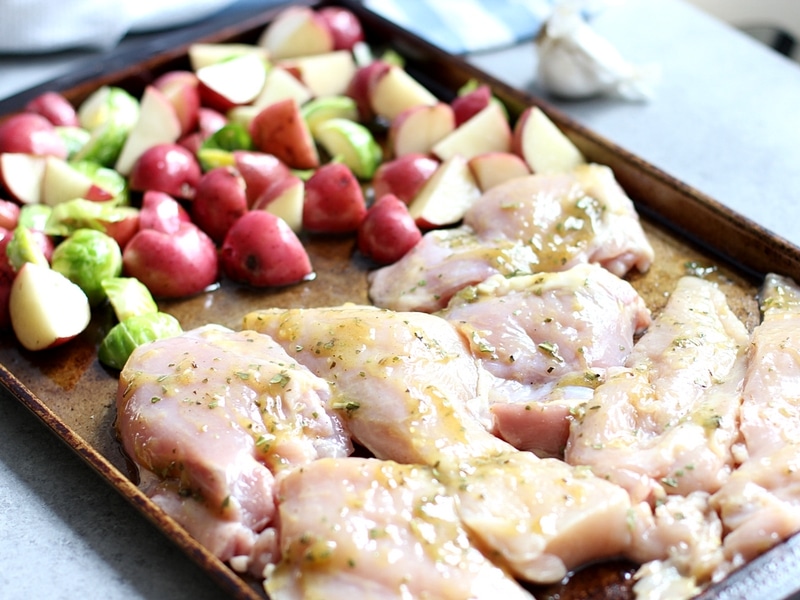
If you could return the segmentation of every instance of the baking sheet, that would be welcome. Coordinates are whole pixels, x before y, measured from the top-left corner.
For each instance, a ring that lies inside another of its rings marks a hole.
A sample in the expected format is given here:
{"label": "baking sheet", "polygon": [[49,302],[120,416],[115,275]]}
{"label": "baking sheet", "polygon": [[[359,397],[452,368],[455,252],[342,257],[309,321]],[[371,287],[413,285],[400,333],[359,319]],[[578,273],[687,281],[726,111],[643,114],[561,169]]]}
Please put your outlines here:
{"label": "baking sheet", "polygon": [[[611,166],[621,184],[635,201],[656,254],[656,265],[645,275],[634,273],[629,278],[655,312],[690,265],[717,268],[710,276],[726,291],[731,306],[750,328],[759,321],[755,295],[763,273],[774,271],[800,280],[800,250],[567,118],[549,105],[496,81],[463,61],[446,54],[361,7],[357,2],[345,1],[320,3],[346,5],[359,15],[372,42],[388,45],[406,56],[408,70],[447,101],[469,78],[486,81],[514,116],[528,105],[539,104],[591,160]],[[257,583],[244,580],[203,549],[135,487],[135,477],[114,436],[114,399],[118,373],[103,368],[96,359],[96,348],[114,318],[110,310],[95,313],[90,327],[78,338],[67,345],[46,352],[28,353],[6,335],[0,342],[0,383],[44,422],[106,480],[215,579],[234,598],[264,598]],[[253,290],[224,281],[220,289],[185,300],[160,303],[162,309],[176,316],[186,330],[211,321],[237,329],[244,314],[264,307],[301,307],[339,304],[346,301],[367,302],[366,274],[371,265],[354,257],[355,243],[351,237],[304,237],[317,276],[315,280],[280,290]],[[705,592],[702,598],[749,598],[757,592],[760,598],[787,598],[800,587],[792,573],[800,573],[800,541],[794,537]],[[538,598],[630,598],[632,564],[615,563],[592,566],[573,576],[568,584],[534,588]],[[165,70],[187,67],[187,43],[129,67],[91,79],[61,91],[76,104],[101,85],[121,85],[139,97],[145,85]],[[280,8],[276,8],[241,23],[226,27],[198,41],[253,41]]]}

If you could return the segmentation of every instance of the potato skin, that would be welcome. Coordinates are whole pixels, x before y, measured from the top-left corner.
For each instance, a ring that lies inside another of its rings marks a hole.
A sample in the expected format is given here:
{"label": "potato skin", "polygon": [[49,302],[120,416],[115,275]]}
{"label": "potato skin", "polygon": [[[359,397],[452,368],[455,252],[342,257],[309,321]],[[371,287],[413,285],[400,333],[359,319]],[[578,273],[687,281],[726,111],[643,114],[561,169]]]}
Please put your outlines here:
{"label": "potato skin", "polygon": [[379,198],[370,208],[358,231],[358,249],[362,254],[380,264],[391,264],[403,257],[422,238],[422,233],[408,212],[408,206],[401,200],[390,193]]}
{"label": "potato skin", "polygon": [[238,219],[228,231],[220,251],[220,259],[223,272],[231,280],[257,287],[272,287],[289,285],[309,278],[313,272],[308,254],[297,236],[283,219],[263,210],[252,210]]}

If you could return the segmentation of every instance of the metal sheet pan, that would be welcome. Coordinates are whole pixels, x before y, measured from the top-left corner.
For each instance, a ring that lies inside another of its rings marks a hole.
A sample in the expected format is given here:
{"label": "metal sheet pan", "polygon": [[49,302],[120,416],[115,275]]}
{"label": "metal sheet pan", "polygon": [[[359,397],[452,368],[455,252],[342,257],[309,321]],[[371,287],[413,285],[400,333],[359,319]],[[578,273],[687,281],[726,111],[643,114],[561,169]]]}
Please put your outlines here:
{"label": "metal sheet pan", "polygon": [[[634,200],[656,251],[656,264],[647,274],[633,274],[630,279],[655,312],[663,304],[666,294],[690,264],[716,267],[713,277],[725,291],[734,310],[751,328],[759,321],[755,295],[762,275],[774,271],[800,280],[800,250],[730,210],[577,123],[539,99],[505,85],[458,58],[446,54],[362,7],[357,1],[321,2],[348,6],[360,16],[372,43],[389,46],[404,55],[410,72],[447,101],[463,83],[473,78],[489,84],[514,117],[530,104],[540,105],[592,161],[611,166],[623,187]],[[136,476],[121,451],[114,434],[116,373],[103,368],[96,359],[96,349],[113,315],[97,310],[87,331],[67,345],[43,353],[24,352],[8,335],[0,339],[0,384],[35,415],[139,511],[169,537],[233,598],[265,598],[258,583],[243,579],[199,545],[136,488]],[[221,288],[183,301],[161,302],[161,308],[175,315],[186,329],[211,321],[237,328],[243,315],[256,308],[331,305],[346,301],[367,302],[366,274],[370,265],[357,259],[353,239],[315,236],[305,238],[317,276],[316,280],[285,289],[255,291],[223,281]],[[800,537],[780,545],[703,593],[701,598],[787,598],[800,590]],[[137,63],[73,83],[61,93],[77,104],[100,85],[119,85],[138,95],[157,75],[171,69],[188,67],[188,42]],[[534,589],[539,598],[630,598],[632,565],[618,562],[593,565],[574,575],[568,583]],[[254,42],[280,6],[240,23],[228,25],[194,42]],[[12,102],[0,103],[0,115],[8,112]]]}

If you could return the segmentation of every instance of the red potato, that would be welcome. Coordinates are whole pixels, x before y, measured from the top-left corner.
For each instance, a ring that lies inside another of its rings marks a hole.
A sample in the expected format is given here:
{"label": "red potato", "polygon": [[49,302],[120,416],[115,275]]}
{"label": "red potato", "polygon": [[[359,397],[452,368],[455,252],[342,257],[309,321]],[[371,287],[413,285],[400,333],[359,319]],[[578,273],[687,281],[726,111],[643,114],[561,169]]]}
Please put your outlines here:
{"label": "red potato", "polygon": [[52,155],[61,158],[66,158],[68,154],[66,144],[57,132],[54,125],[46,118],[39,114],[31,112],[22,112],[11,116],[0,124],[0,153],[19,153],[40,156]]}
{"label": "red potato", "polygon": [[164,298],[178,298],[196,295],[218,281],[219,265],[216,246],[209,236],[192,223],[181,223],[175,232],[167,233],[152,229],[142,229],[132,238],[123,251],[123,270],[126,275],[140,279],[155,297]]}
{"label": "red potato", "polygon": [[353,12],[346,8],[330,6],[320,8],[317,12],[319,16],[323,19],[332,34],[334,50],[352,50],[356,43],[364,41],[365,37],[362,25],[359,19]]}
{"label": "red potato", "polygon": [[362,188],[358,180],[349,167],[342,163],[327,163],[318,169],[305,183],[305,195],[303,207],[303,227],[313,232],[338,234],[356,231],[366,215],[367,210]]}
{"label": "red potato", "polygon": [[409,213],[407,205],[403,201],[391,194],[380,196],[370,208],[358,231],[357,243],[359,251],[365,256],[380,264],[391,264],[403,257],[408,251],[418,243],[423,235]]}
{"label": "red potato", "polygon": [[58,271],[52,270],[49,266],[30,262],[26,262],[14,278],[9,295],[9,311],[11,324],[18,341],[26,350],[35,351],[56,347],[73,339],[86,329],[91,319],[91,308],[88,298],[83,290]]}
{"label": "red potato", "polygon": [[293,97],[301,106],[315,95],[303,81],[298,67],[284,63],[280,63],[273,66],[269,71],[264,85],[260,93],[251,105],[240,107],[228,113],[233,118],[239,118],[245,122],[250,122],[260,108],[281,100]]}
{"label": "red potato", "polygon": [[181,134],[185,136],[197,128],[199,116],[200,101],[199,82],[196,74],[190,71],[180,70],[173,70],[165,73],[156,78],[152,85],[163,93],[173,106],[181,126]]}
{"label": "red potato", "polygon": [[36,204],[41,202],[42,183],[46,164],[46,157],[26,153],[0,152],[0,182],[10,198],[21,204]]}
{"label": "red potato", "polygon": [[201,105],[198,110],[197,125],[196,129],[182,136],[178,141],[180,145],[188,149],[192,154],[196,155],[204,143],[210,136],[228,123],[229,119],[223,114],[218,111]]}
{"label": "red potato", "polygon": [[[280,64],[284,69],[291,70],[303,85],[307,93],[314,97],[331,96],[338,96],[344,94],[357,68],[352,52],[348,50],[338,50],[328,53],[296,58]],[[309,99],[300,97],[297,102],[300,104]]]}
{"label": "red potato", "polygon": [[270,57],[276,60],[324,53],[334,50],[334,36],[327,23],[313,8],[302,6],[289,6],[280,12],[264,31],[256,44],[267,50]]}
{"label": "red potato", "polygon": [[246,182],[237,170],[231,167],[216,167],[205,173],[200,179],[195,197],[191,204],[191,215],[193,222],[201,228],[216,243],[222,243],[227,232],[234,222],[248,210],[246,192]]}
{"label": "red potato", "polygon": [[158,190],[177,198],[192,200],[196,193],[196,189],[202,175],[202,171],[197,159],[189,150],[177,143],[167,143],[154,146],[145,151],[134,164],[130,174],[129,183],[130,189],[136,191]]}
{"label": "red potato", "polygon": [[174,107],[165,94],[151,84],[145,88],[141,98],[138,118],[125,139],[123,146],[114,164],[114,168],[123,175],[130,176],[133,167],[138,159],[149,149],[162,144],[175,144],[181,135],[181,123]]}
{"label": "red potato", "polygon": [[254,101],[263,87],[266,79],[267,71],[266,63],[262,56],[252,52],[239,55],[229,59],[202,67],[195,72],[199,83],[198,88],[201,104],[224,113],[236,106],[248,104]]}
{"label": "red potato", "polygon": [[203,145],[204,139],[202,135],[199,131],[193,131],[181,137],[177,142],[177,144],[185,148],[194,155],[196,155]]}
{"label": "red potato", "polygon": [[44,117],[55,126],[79,126],[79,122],[76,110],[72,104],[60,93],[51,91],[47,91],[39,95],[32,99],[25,105],[24,110],[28,112],[36,113]]}
{"label": "red potato", "polygon": [[370,95],[371,81],[381,77],[390,67],[389,63],[380,59],[378,59],[357,69],[346,89],[345,94],[350,97],[355,101],[358,111],[360,120],[366,122],[373,120],[376,116],[371,104]]}
{"label": "red potato", "polygon": [[454,225],[461,221],[465,213],[480,196],[481,192],[468,166],[467,160],[462,156],[457,154],[442,163],[437,170],[426,183],[409,206],[409,212],[421,229],[432,229]]}
{"label": "red potato", "polygon": [[258,150],[276,156],[290,168],[303,169],[313,169],[319,166],[320,161],[318,151],[305,121],[295,100],[287,99],[266,106],[256,115],[250,124],[249,131],[254,145]]}
{"label": "red potato", "polygon": [[198,119],[196,129],[182,136],[178,141],[178,143],[188,149],[191,153],[196,155],[201,148],[203,144],[210,136],[228,123],[229,119],[223,114],[216,110],[201,105],[198,111]]}
{"label": "red potato", "polygon": [[468,165],[478,185],[482,192],[508,180],[531,174],[530,169],[522,158],[516,154],[509,152],[490,152],[477,155],[468,160]]}
{"label": "red potato", "polygon": [[511,150],[512,142],[512,130],[505,112],[498,103],[490,103],[489,105],[435,144],[431,152],[443,161],[457,154],[469,159],[476,155],[488,152],[507,152]]}
{"label": "red potato", "polygon": [[99,185],[87,175],[72,167],[70,163],[62,159],[48,155],[45,159],[45,167],[41,183],[41,202],[52,206],[78,198],[101,202],[113,199],[113,194]]}
{"label": "red potato", "polygon": [[383,163],[378,167],[373,177],[372,183],[375,199],[387,194],[392,194],[409,205],[422,188],[427,180],[434,174],[440,163],[436,158],[423,154],[411,153]]}
{"label": "red potato", "polygon": [[235,166],[245,181],[248,207],[252,207],[256,200],[269,187],[276,181],[291,176],[293,172],[278,158],[271,154],[261,152],[242,150],[234,150],[233,154]]}
{"label": "red potato", "polygon": [[298,237],[280,217],[266,211],[254,210],[243,215],[230,229],[220,250],[220,259],[223,271],[231,280],[257,287],[270,287],[290,285],[309,278],[313,273],[309,257]]}
{"label": "red potato", "polygon": [[440,102],[433,105],[416,106],[402,112],[391,122],[388,133],[388,145],[393,156],[397,157],[409,154],[421,153],[425,154],[430,153],[435,144],[453,132],[456,126],[453,110],[449,104]]}
{"label": "red potato", "polygon": [[492,92],[488,85],[482,84],[477,87],[473,90],[455,98],[451,103],[455,115],[456,127],[470,119],[486,107],[492,100]]}
{"label": "red potato", "polygon": [[[0,199],[0,231],[4,230],[11,231],[17,226],[20,212],[20,206],[13,201]],[[5,253],[0,253],[0,263],[2,263],[2,255]],[[0,237],[1,241],[5,237]]]}
{"label": "red potato", "polygon": [[99,222],[106,234],[116,241],[120,248],[124,248],[127,244],[140,229],[140,211],[128,206],[129,210],[124,218],[115,220],[100,220]]}
{"label": "red potato", "polygon": [[228,124],[228,119],[223,113],[208,107],[201,106],[198,111],[198,129],[204,140],[223,127]]}
{"label": "red potato", "polygon": [[514,126],[511,150],[523,158],[533,173],[550,173],[569,172],[579,165],[585,163],[586,159],[577,147],[539,107],[531,106],[522,112]]}
{"label": "red potato", "polygon": [[144,192],[141,208],[139,212],[139,230],[152,229],[164,233],[176,233],[180,228],[181,223],[191,223],[191,217],[184,207],[176,200],[166,193],[154,190]]}
{"label": "red potato", "polygon": [[368,79],[369,87],[368,91],[371,108],[378,117],[391,121],[404,111],[415,106],[430,105],[436,104],[439,100],[430,90],[415,79],[401,66],[393,64],[387,69],[376,73]]}
{"label": "red potato", "polygon": [[303,227],[303,210],[305,194],[305,182],[297,176],[290,174],[289,176],[276,180],[273,184],[266,188],[253,204],[252,210],[265,210],[283,219],[293,231],[300,232]]}

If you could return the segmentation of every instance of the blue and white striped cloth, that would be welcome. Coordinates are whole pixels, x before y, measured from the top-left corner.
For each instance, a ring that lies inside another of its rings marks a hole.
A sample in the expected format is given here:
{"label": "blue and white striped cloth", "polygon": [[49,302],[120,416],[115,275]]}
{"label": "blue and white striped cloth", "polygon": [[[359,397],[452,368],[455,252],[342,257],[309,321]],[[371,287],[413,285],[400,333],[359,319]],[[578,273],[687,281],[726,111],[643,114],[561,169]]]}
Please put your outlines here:
{"label": "blue and white striped cloth", "polygon": [[364,5],[374,12],[392,21],[452,54],[463,54],[499,48],[532,39],[540,29],[551,13],[556,0],[364,0]]}

